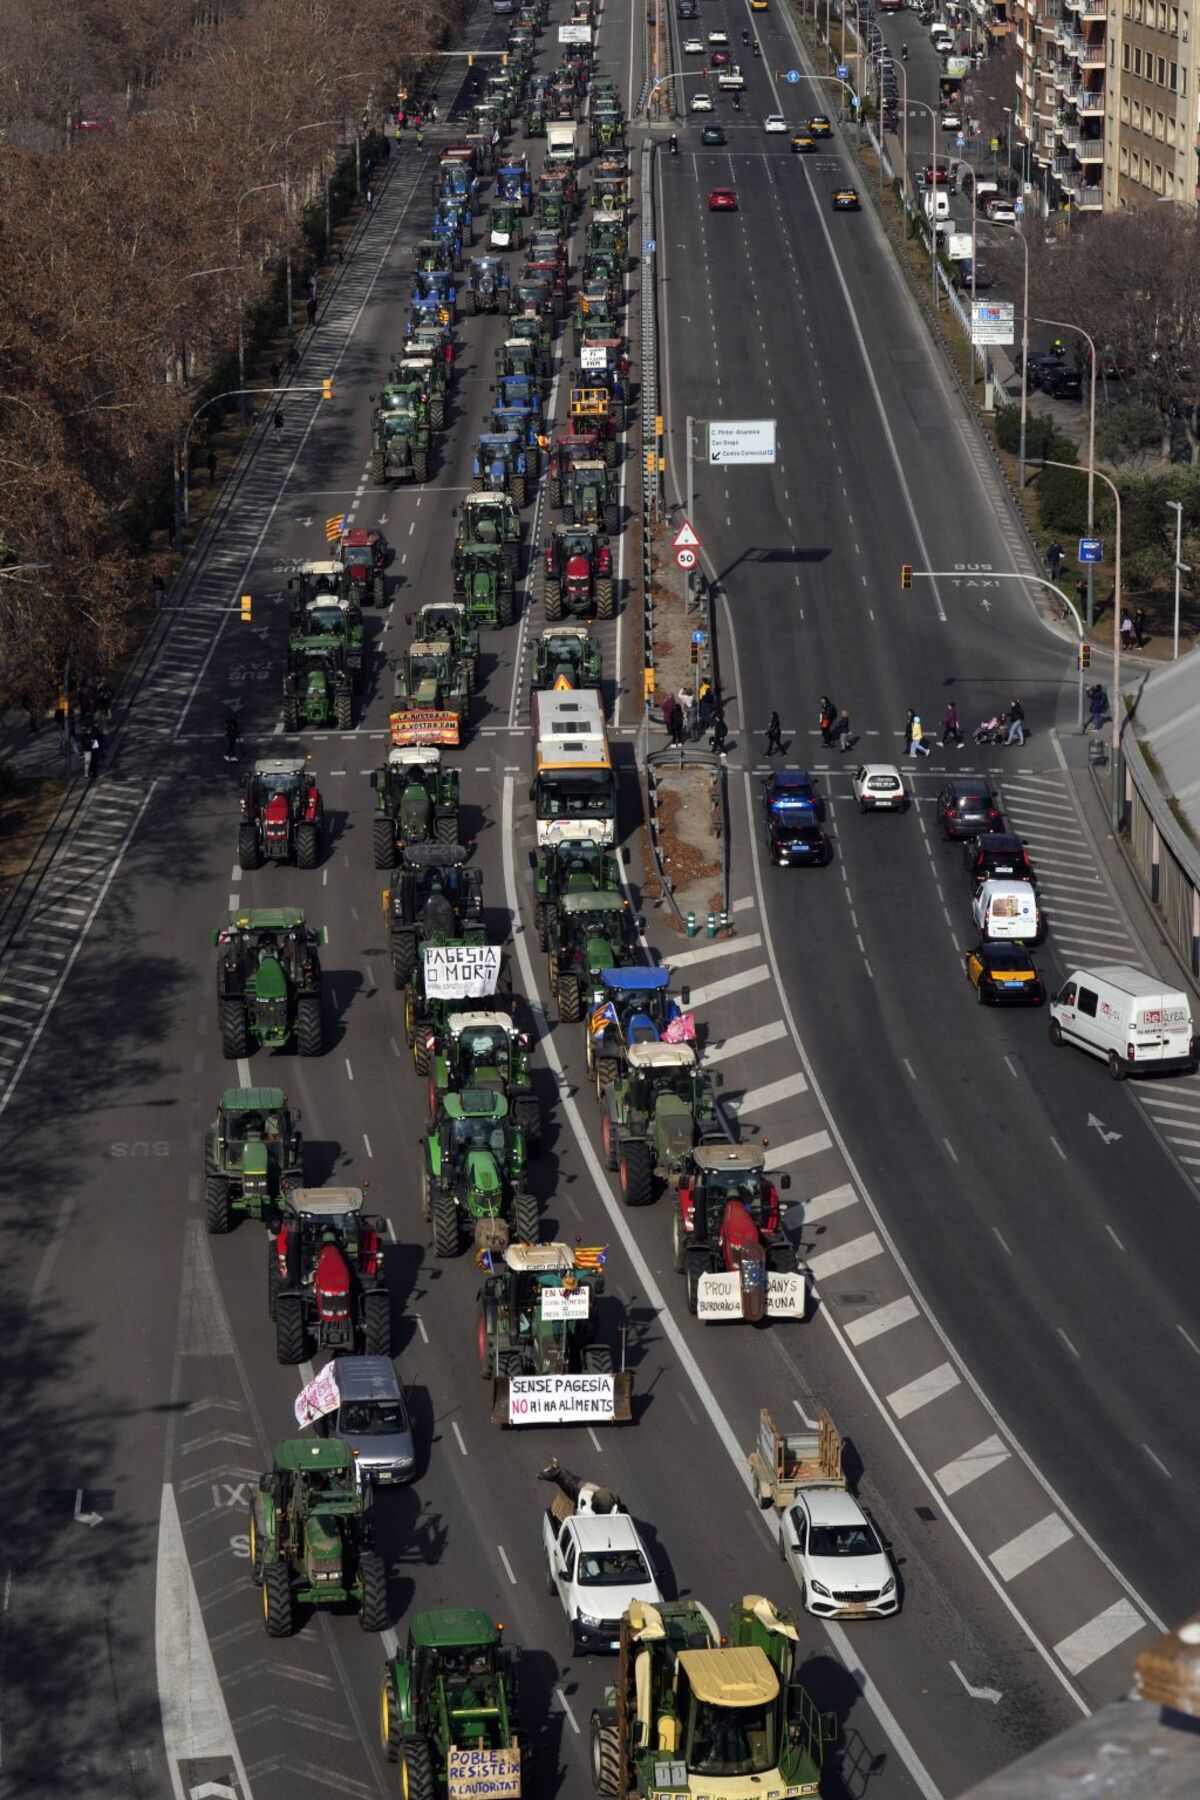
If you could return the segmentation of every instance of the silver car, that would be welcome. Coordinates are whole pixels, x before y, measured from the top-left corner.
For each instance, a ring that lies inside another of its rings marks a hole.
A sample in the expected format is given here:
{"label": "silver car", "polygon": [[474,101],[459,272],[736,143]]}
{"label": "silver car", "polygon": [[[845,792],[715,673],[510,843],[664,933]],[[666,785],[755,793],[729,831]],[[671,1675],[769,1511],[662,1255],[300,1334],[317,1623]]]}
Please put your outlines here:
{"label": "silver car", "polygon": [[351,1449],[359,1482],[392,1485],[412,1481],[415,1471],[415,1454],[411,1421],[393,1363],[386,1357],[360,1356],[336,1358],[333,1364],[340,1398],[337,1410],[322,1421],[323,1435],[341,1438]]}

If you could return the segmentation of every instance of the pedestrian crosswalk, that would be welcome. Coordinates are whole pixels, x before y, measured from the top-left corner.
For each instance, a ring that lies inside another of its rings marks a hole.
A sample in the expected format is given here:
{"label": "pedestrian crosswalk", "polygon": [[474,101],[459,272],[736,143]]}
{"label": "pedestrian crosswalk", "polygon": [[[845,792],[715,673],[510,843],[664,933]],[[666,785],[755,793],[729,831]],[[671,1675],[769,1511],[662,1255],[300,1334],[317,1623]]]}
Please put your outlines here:
{"label": "pedestrian crosswalk", "polygon": [[1033,772],[1013,768],[997,786],[1006,822],[1025,842],[1038,875],[1039,902],[1048,924],[1053,948],[1064,962],[1117,963],[1136,961],[1139,954],[1100,868],[1061,771]]}

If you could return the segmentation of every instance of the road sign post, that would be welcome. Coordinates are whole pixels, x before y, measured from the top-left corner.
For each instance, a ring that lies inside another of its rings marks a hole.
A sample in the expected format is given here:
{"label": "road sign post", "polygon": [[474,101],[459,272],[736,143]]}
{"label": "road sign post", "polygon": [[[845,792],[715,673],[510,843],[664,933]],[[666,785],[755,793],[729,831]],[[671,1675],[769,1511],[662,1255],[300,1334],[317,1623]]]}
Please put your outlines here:
{"label": "road sign post", "polygon": [[1097,564],[1103,561],[1103,540],[1093,537],[1080,537],[1078,547],[1078,562],[1083,565],[1092,564]]}
{"label": "road sign post", "polygon": [[734,464],[749,465],[773,465],[776,460],[776,422],[772,419],[760,420],[726,420],[708,421],[708,462],[724,467]]}

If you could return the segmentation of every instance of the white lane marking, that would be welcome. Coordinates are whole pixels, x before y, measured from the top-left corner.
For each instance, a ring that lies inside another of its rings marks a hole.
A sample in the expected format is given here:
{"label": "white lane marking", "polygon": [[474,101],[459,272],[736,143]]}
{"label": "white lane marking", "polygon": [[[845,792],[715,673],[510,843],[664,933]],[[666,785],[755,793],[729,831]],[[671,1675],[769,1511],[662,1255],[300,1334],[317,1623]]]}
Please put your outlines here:
{"label": "white lane marking", "polygon": [[750,986],[756,985],[771,978],[770,969],[764,964],[754,968],[700,987],[691,989],[689,1005],[692,1010],[722,999],[731,993],[740,992]]}
{"label": "white lane marking", "polygon": [[883,1254],[883,1246],[877,1234],[873,1231],[809,1258],[808,1266],[812,1278],[819,1283],[830,1277]]}
{"label": "white lane marking", "polygon": [[736,1056],[744,1055],[786,1036],[786,1027],[780,1019],[766,1025],[755,1028],[706,1045],[702,1059],[706,1066],[711,1066]]}
{"label": "white lane marking", "polygon": [[821,1130],[800,1138],[767,1147],[765,1158],[765,1167],[768,1172],[779,1170],[788,1162],[800,1160],[819,1154],[832,1148],[832,1142],[827,1131]]}
{"label": "white lane marking", "polygon": [[1173,1480],[1173,1477],[1170,1471],[1149,1445],[1143,1442],[1141,1446],[1147,1455],[1155,1464],[1166,1478]]}
{"label": "white lane marking", "polygon": [[1004,1581],[1010,1582],[1056,1550],[1072,1540],[1073,1534],[1065,1521],[1056,1513],[1052,1513],[1030,1526],[991,1553],[989,1559]]}
{"label": "white lane marking", "polygon": [[758,933],[752,933],[741,937],[735,936],[727,940],[714,942],[688,951],[668,954],[666,960],[673,971],[744,951],[760,949],[762,940]]}
{"label": "white lane marking", "polygon": [[517,1579],[503,1545],[498,1543],[497,1550],[502,1563],[511,1585],[517,1586]]}
{"label": "white lane marking", "polygon": [[856,1345],[860,1345],[919,1317],[919,1310],[910,1295],[905,1296],[877,1308],[873,1311],[848,1323],[845,1328],[846,1334],[850,1341]]}
{"label": "white lane marking", "polygon": [[852,1184],[844,1184],[802,1202],[804,1221],[806,1225],[830,1216],[850,1206],[858,1203],[860,1197]]}
{"label": "white lane marking", "polygon": [[961,1454],[935,1471],[935,1479],[948,1498],[1009,1460],[1011,1453],[997,1435],[991,1435],[973,1448]]}
{"label": "white lane marking", "polygon": [[459,1447],[461,1453],[465,1458],[468,1454],[467,1449],[460,1429],[457,1420],[451,1420],[451,1427]]}
{"label": "white lane marking", "polygon": [[732,911],[736,913],[741,911],[753,909],[755,905],[755,899],[751,896],[743,896],[733,902]]}
{"label": "white lane marking", "polygon": [[1077,1676],[1102,1657],[1118,1647],[1145,1627],[1145,1619],[1127,1599],[1122,1598],[1054,1646],[1055,1653],[1073,1676]]}
{"label": "white lane marking", "polygon": [[807,1080],[801,1072],[795,1072],[787,1076],[753,1089],[746,1090],[736,1101],[728,1102],[739,1116],[767,1108],[795,1095],[807,1092]]}
{"label": "white lane marking", "polygon": [[251,1071],[248,1059],[244,1057],[237,1059],[237,1071],[239,1087],[249,1089],[252,1085]]}
{"label": "white lane marking", "polygon": [[420,1313],[416,1313],[415,1316],[419,1332],[423,1343],[428,1347],[430,1340],[423,1318]]}
{"label": "white lane marking", "polygon": [[580,1728],[566,1696],[561,1686],[556,1686],[553,1691],[569,1721],[575,1734],[580,1736]]}
{"label": "white lane marking", "polygon": [[897,1418],[904,1418],[932,1403],[960,1385],[959,1375],[949,1362],[944,1362],[887,1395],[887,1401]]}

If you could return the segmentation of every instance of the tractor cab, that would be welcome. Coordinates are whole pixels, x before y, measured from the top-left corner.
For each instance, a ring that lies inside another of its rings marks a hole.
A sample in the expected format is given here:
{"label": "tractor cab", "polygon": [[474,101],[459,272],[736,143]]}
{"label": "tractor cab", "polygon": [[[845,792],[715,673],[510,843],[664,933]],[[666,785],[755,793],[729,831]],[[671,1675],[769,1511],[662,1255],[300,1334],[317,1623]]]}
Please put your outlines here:
{"label": "tractor cab", "polygon": [[545,629],[534,642],[531,683],[533,689],[559,691],[599,687],[601,683],[601,659],[585,627],[560,625]]}
{"label": "tractor cab", "polygon": [[[740,1209],[759,1232],[774,1233],[781,1228],[782,1215],[778,1189],[765,1172],[765,1150],[755,1145],[709,1144],[697,1146],[692,1153],[692,1167],[680,1188],[680,1203],[699,1241],[710,1242],[732,1228],[732,1208]],[[784,1173],[779,1186],[790,1187],[790,1177]]]}
{"label": "tractor cab", "polygon": [[326,598],[337,602],[342,596],[342,562],[337,559],[303,562],[296,573],[287,583],[291,628],[293,632],[302,626],[307,611],[313,603]]}
{"label": "tractor cab", "polygon": [[443,1121],[441,1131],[443,1146],[453,1165],[462,1166],[482,1153],[501,1163],[506,1159],[514,1132],[508,1120],[508,1104],[505,1097],[489,1087],[476,1087],[446,1094],[442,1100]]}
{"label": "tractor cab", "polygon": [[504,1088],[514,1056],[523,1050],[528,1041],[523,1033],[519,1033],[512,1019],[503,1013],[488,1011],[456,1013],[449,1018],[447,1029],[450,1054],[454,1060],[461,1088]]}
{"label": "tractor cab", "polygon": [[[701,1076],[692,1044],[647,1041],[629,1046],[627,1055],[629,1112],[647,1116],[663,1111],[665,1101],[669,1111],[685,1110],[691,1114]],[[692,1141],[689,1129],[688,1148]]]}
{"label": "tractor cab", "polygon": [[[679,1003],[669,994],[670,970],[664,967],[631,967],[602,970],[600,980],[603,995],[589,1025],[591,1038],[602,1042],[614,1036],[625,1050],[634,1045],[657,1043],[674,1020],[681,1016]],[[687,989],[680,996],[683,1005],[687,1004]],[[605,1054],[598,1043],[597,1054]]]}
{"label": "tractor cab", "polygon": [[362,528],[352,528],[341,532],[338,542],[338,549],[342,570],[343,592],[360,605],[369,603],[382,604],[385,592],[384,571],[388,556],[388,546],[381,531]]}
{"label": "tractor cab", "polygon": [[688,1310],[705,1319],[740,1319],[756,1323],[768,1317],[804,1318],[808,1285],[785,1225],[779,1193],[790,1188],[790,1175],[782,1173],[776,1186],[766,1173],[763,1147],[710,1141],[697,1144],[681,1168],[672,1225],[673,1258],[676,1269],[684,1274]]}
{"label": "tractor cab", "polygon": [[363,1191],[356,1187],[332,1187],[295,1189],[288,1195],[279,1228],[273,1235],[274,1253],[269,1273],[270,1301],[277,1328],[277,1356],[282,1363],[302,1362],[309,1330],[323,1346],[353,1353],[356,1329],[367,1328],[367,1354],[390,1353],[390,1305],[384,1283],[383,1220],[363,1213]]}

